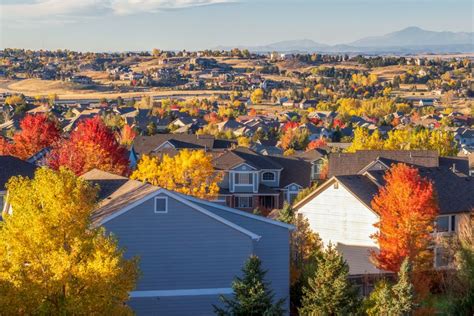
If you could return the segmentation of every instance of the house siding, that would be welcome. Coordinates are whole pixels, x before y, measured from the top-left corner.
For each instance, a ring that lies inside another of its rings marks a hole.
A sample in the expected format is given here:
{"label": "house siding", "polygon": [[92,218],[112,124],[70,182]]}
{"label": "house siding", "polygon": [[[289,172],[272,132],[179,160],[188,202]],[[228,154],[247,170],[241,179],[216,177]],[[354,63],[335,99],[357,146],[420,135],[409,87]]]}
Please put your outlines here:
{"label": "house siding", "polygon": [[289,240],[291,232],[288,228],[283,227],[250,218],[246,216],[235,214],[218,208],[203,205],[203,207],[219,216],[228,220],[242,227],[258,234],[261,238],[255,245],[254,252],[262,261],[263,268],[267,270],[266,281],[270,282],[275,294],[275,299],[285,298],[286,309],[288,312],[289,308]]}
{"label": "house siding", "polygon": [[[139,255],[141,276],[134,291],[178,290],[189,289],[224,288],[230,288],[233,278],[241,273],[241,269],[247,259],[254,251],[254,241],[248,236],[186,205],[168,196],[168,213],[160,214],[154,213],[154,199],[149,199],[138,206],[104,224],[105,228],[117,237],[119,245],[127,250],[124,255],[128,258]],[[138,315],[207,315],[212,314],[212,304],[219,303],[218,294],[190,298],[188,297],[133,298],[130,303]]]}
{"label": "house siding", "polygon": [[337,190],[332,184],[299,209],[298,213],[302,214],[308,219],[311,229],[318,233],[325,245],[331,244],[342,244],[340,249],[346,249],[345,257],[350,267],[350,273],[355,274],[376,273],[380,272],[369,262],[369,251],[378,249],[376,243],[370,236],[376,232],[376,228],[372,225],[378,221],[378,217],[374,212],[369,209],[340,184]]}

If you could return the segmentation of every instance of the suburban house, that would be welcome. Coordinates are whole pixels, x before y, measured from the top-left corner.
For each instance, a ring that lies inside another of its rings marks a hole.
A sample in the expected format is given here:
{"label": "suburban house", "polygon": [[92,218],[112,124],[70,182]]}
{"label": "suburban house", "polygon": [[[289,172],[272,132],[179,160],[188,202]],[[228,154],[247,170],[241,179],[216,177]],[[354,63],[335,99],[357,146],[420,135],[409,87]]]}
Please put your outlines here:
{"label": "suburban house", "polygon": [[123,177],[97,170],[93,170],[83,175],[84,179],[100,186],[99,206],[93,216],[93,224],[102,226],[117,238],[119,245],[126,249],[125,254],[127,258],[138,256],[141,274],[135,290],[130,293],[129,305],[139,315],[213,315],[213,304],[220,305],[219,295],[232,295],[231,285],[235,276],[240,276],[242,267],[250,255],[257,255],[262,261],[263,268],[267,271],[266,278],[275,294],[275,299],[286,298],[286,310],[289,310],[289,239],[293,226],[214,203],[174,192]]}
{"label": "suburban house", "polygon": [[224,173],[223,179],[219,185],[220,189],[218,200],[229,206],[245,210],[251,211],[256,208],[263,210],[271,210],[275,208],[281,208],[284,202],[291,203],[302,189],[309,187],[311,183],[311,164],[303,159],[280,156],[269,156],[260,154],[250,149],[242,147],[240,147],[230,150],[228,150],[214,158],[213,163],[215,169]]}
{"label": "suburban house", "polygon": [[460,146],[474,147],[474,129],[464,128],[459,128],[455,131],[455,135],[454,137]]}
{"label": "suburban house", "polygon": [[0,156],[0,216],[2,211],[4,208],[6,199],[5,199],[7,192],[6,185],[11,177],[16,176],[23,176],[32,178],[37,167],[33,164],[24,161],[18,158],[11,156]]}
{"label": "suburban house", "polygon": [[[373,224],[378,223],[379,215],[371,208],[371,202],[373,198],[384,184],[383,176],[387,169],[394,163],[403,162],[418,168],[421,175],[431,180],[436,190],[440,209],[440,213],[437,222],[437,233],[445,235],[456,233],[461,223],[470,217],[474,208],[474,179],[465,172],[466,159],[452,158],[440,158],[435,151],[411,151],[358,151],[354,153],[340,154],[329,154],[329,169],[330,179],[301,201],[294,205],[299,214],[303,214],[309,221],[311,228],[319,234],[325,244],[332,243],[342,252],[350,267],[350,275],[355,278],[382,273],[369,260],[369,250],[377,251],[378,247],[376,243],[370,236],[377,231]],[[448,263],[446,253],[441,246],[435,246],[434,251],[435,259],[434,266],[438,268],[445,267]]]}

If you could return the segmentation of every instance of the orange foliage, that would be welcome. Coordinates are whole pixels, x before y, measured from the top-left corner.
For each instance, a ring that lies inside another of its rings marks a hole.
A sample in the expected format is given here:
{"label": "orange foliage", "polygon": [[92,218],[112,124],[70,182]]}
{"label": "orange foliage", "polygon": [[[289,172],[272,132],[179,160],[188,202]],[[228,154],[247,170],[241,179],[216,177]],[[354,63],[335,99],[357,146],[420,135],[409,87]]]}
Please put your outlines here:
{"label": "orange foliage", "polygon": [[319,148],[326,146],[327,144],[326,140],[323,138],[319,138],[321,139],[318,139],[311,141],[308,145],[306,149],[306,151],[308,151]]}
{"label": "orange foliage", "polygon": [[438,213],[438,206],[433,186],[430,181],[420,176],[418,170],[403,164],[398,164],[392,166],[385,176],[386,183],[372,201],[372,207],[380,216],[379,222],[375,225],[378,229],[377,233],[372,236],[378,243],[380,250],[379,254],[371,253],[378,268],[389,271],[398,272],[404,258],[408,256],[418,270],[431,267],[432,263],[432,252],[428,249],[432,241],[433,224]]}
{"label": "orange foliage", "polygon": [[2,136],[0,136],[0,155],[10,155],[11,153],[12,148],[12,144],[11,144]]}
{"label": "orange foliage", "polygon": [[127,124],[123,126],[123,127],[120,134],[120,143],[123,145],[131,145],[131,144],[136,136],[137,135],[136,131],[129,125]]}

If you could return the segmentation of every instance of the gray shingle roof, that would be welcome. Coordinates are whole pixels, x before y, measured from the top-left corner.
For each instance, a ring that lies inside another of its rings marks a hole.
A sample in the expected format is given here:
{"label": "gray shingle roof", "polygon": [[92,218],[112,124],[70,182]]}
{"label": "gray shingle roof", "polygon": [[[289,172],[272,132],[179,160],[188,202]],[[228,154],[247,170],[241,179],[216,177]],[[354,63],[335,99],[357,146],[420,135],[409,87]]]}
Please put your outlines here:
{"label": "gray shingle roof", "polygon": [[5,186],[9,179],[14,176],[23,176],[32,178],[37,167],[34,165],[15,157],[11,156],[0,156],[0,191],[4,191],[6,190]]}

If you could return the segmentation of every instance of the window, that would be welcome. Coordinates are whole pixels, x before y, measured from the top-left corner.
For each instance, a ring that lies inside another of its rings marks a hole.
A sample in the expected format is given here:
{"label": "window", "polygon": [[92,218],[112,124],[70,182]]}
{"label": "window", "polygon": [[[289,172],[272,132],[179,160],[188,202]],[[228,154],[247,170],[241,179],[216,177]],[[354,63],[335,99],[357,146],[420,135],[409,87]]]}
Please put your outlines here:
{"label": "window", "polygon": [[155,197],[155,207],[154,212],[157,213],[167,213],[168,211],[168,198],[166,197]]}
{"label": "window", "polygon": [[439,232],[454,232],[456,229],[456,219],[455,215],[451,215],[449,216],[438,216],[436,222],[436,231]]}
{"label": "window", "polygon": [[240,185],[252,185],[253,183],[253,174],[251,173],[235,173],[235,184]]}
{"label": "window", "polygon": [[235,207],[240,208],[251,208],[253,205],[253,200],[252,196],[239,196],[235,198]]}
{"label": "window", "polygon": [[262,175],[262,180],[265,181],[274,181],[275,179],[275,173],[271,172],[264,172]]}
{"label": "window", "polygon": [[444,267],[448,266],[452,259],[448,250],[444,248],[440,247],[436,247],[438,248],[435,248],[435,266],[438,267]]}
{"label": "window", "polygon": [[4,195],[0,194],[0,213],[3,209],[4,205]]}

